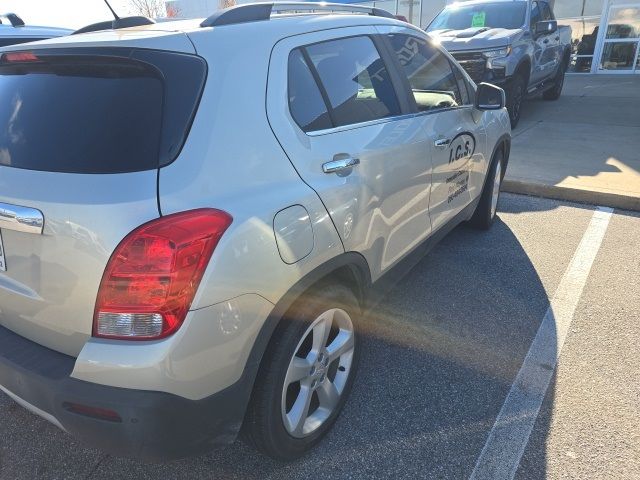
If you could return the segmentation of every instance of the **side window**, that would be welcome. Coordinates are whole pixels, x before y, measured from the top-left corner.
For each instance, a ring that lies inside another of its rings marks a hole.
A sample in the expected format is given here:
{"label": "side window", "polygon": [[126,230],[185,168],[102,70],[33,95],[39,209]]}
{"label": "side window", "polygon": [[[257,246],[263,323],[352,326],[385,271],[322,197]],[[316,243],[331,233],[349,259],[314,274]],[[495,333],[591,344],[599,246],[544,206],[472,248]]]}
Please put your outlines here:
{"label": "side window", "polygon": [[391,34],[389,36],[392,47],[408,80],[419,110],[424,111],[458,106],[464,103],[462,99],[456,78],[449,60],[436,48],[430,45],[426,41],[413,36],[401,34]]}
{"label": "side window", "polygon": [[456,80],[461,97],[461,105],[469,105],[473,103],[471,100],[471,93],[469,92],[467,83],[459,67],[452,65],[452,69],[453,69]]}
{"label": "side window", "polygon": [[535,31],[535,26],[541,19],[541,14],[538,2],[532,2],[531,13],[530,25],[532,30]]}
{"label": "side window", "polygon": [[306,50],[325,90],[329,101],[333,120],[337,126],[359,123],[401,114],[397,97],[387,69],[371,39],[366,36],[360,36],[328,41],[307,46]]}
{"label": "side window", "polygon": [[306,132],[324,129],[333,127],[324,101],[317,85],[300,49],[296,49],[290,53],[288,64],[288,87],[289,107],[292,116],[301,129]]}
{"label": "side window", "polygon": [[553,15],[550,8],[549,4],[545,2],[540,2],[541,8],[541,12],[542,20],[553,20]]}

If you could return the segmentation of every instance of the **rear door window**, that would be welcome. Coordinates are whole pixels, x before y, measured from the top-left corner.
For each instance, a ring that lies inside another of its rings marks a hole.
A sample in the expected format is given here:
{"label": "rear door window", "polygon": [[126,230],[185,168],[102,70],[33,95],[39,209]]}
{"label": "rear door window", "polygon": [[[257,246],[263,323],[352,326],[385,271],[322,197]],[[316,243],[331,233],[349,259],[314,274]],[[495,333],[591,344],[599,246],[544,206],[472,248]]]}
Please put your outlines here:
{"label": "rear door window", "polygon": [[329,116],[327,108],[317,84],[301,50],[297,49],[292,51],[289,57],[288,70],[288,88],[289,104],[291,115],[302,130],[306,132],[330,128],[333,126]]}
{"label": "rear door window", "polygon": [[178,55],[182,76],[192,75],[181,84],[188,92],[179,91],[175,80],[177,73],[166,70],[176,68],[175,62],[166,60],[163,53],[136,52],[130,51],[96,55],[79,50],[62,52],[7,52],[0,58],[0,165],[42,171],[77,173],[119,173],[154,169],[176,157],[186,136],[200,93],[205,71],[204,63],[196,60],[195,66],[186,56]]}
{"label": "rear door window", "polygon": [[460,94],[461,100],[461,105],[469,105],[473,103],[469,86],[460,68],[452,64],[451,66],[454,72]]}
{"label": "rear door window", "polygon": [[365,122],[398,115],[402,112],[387,68],[371,38],[366,36],[357,36],[323,42],[307,46],[306,50],[326,93],[335,127]]}
{"label": "rear door window", "polygon": [[389,38],[393,49],[412,90],[419,111],[426,111],[456,107],[463,103],[457,81],[448,58],[436,48],[430,45],[426,41],[410,35],[402,34],[390,34]]}

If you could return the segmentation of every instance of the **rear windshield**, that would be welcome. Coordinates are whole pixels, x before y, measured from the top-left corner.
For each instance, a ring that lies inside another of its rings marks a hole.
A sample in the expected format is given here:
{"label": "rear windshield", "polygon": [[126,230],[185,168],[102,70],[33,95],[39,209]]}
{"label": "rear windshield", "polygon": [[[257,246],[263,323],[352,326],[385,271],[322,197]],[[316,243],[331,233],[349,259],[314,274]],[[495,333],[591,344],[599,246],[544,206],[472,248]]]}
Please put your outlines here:
{"label": "rear windshield", "polygon": [[0,165],[33,170],[74,173],[119,173],[155,169],[172,161],[177,155],[185,139],[200,96],[206,68],[203,60],[193,56],[150,51],[113,49],[109,51],[59,51],[7,52],[0,59]]}
{"label": "rear windshield", "polygon": [[446,7],[432,22],[427,29],[428,32],[445,29],[458,30],[462,30],[470,28],[495,28],[516,29],[522,27],[525,22],[525,18],[527,2],[517,1],[511,3],[503,2],[466,5],[459,3]]}

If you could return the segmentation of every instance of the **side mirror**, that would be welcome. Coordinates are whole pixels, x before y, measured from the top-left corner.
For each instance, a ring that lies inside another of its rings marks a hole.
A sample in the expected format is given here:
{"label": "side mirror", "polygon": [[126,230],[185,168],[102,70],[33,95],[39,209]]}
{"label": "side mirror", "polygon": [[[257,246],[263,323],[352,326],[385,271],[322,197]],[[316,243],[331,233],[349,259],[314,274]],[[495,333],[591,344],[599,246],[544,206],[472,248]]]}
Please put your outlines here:
{"label": "side mirror", "polygon": [[535,31],[536,37],[547,34],[551,34],[557,31],[558,27],[556,20],[544,20],[536,23]]}
{"label": "side mirror", "polygon": [[475,108],[479,110],[499,110],[505,107],[506,103],[506,97],[503,89],[494,85],[487,83],[480,83],[477,88],[475,102]]}

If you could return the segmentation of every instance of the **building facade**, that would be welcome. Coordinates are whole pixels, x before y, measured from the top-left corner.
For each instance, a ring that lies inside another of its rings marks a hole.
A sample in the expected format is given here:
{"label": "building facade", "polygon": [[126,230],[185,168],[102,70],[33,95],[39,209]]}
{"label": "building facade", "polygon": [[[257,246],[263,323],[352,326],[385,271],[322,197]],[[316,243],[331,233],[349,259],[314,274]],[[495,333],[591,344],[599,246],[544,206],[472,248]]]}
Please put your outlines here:
{"label": "building facade", "polygon": [[[557,0],[553,1],[555,14],[559,24],[572,26],[572,56],[569,71],[573,73],[595,73],[640,74],[640,0]],[[402,16],[415,25],[426,28],[431,21],[446,4],[446,0],[384,0],[372,2],[362,2],[363,5],[375,6]],[[224,4],[226,0],[169,0],[168,4],[174,6],[182,18],[203,17],[207,16]],[[359,3],[353,0],[332,0],[342,3]],[[248,3],[248,0],[240,0],[236,3]]]}

